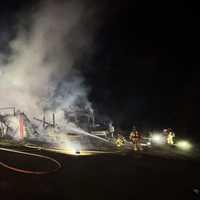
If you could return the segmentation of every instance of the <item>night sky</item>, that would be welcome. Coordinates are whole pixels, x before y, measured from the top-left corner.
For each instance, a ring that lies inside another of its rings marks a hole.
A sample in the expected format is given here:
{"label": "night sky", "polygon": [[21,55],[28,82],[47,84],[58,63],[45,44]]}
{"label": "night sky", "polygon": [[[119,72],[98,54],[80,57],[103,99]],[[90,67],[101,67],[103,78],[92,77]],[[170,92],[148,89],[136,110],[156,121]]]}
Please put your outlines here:
{"label": "night sky", "polygon": [[[200,61],[199,57],[200,35],[199,26],[200,22],[200,18],[197,4],[190,1],[159,1],[109,0],[97,1],[91,1],[99,10],[99,25],[94,38],[94,51],[89,56],[88,54],[82,59],[81,68],[86,83],[90,88],[89,98],[96,110],[103,115],[110,117],[117,126],[126,129],[130,129],[134,123],[141,129],[156,129],[168,127],[172,127],[179,134],[186,134],[195,137],[199,137],[200,125],[199,126],[200,100],[199,86],[200,88],[199,69]],[[19,10],[30,9],[35,1],[12,1],[10,0],[0,4],[0,24],[2,28],[0,46],[1,50],[8,37],[12,37],[12,35],[8,35],[6,30],[14,27],[15,15]]]}

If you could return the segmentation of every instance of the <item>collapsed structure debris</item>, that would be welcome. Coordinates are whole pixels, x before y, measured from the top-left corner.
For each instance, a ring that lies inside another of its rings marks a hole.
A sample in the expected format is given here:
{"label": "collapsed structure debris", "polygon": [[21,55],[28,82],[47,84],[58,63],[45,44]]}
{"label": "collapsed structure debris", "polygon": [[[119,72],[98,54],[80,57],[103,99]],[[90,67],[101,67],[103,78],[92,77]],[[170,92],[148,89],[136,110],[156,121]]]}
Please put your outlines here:
{"label": "collapsed structure debris", "polygon": [[34,130],[34,126],[26,115],[26,114],[19,111],[16,111],[14,107],[9,107],[7,108],[1,108],[0,111],[3,111],[3,115],[1,112],[0,117],[0,135],[1,137],[9,139],[10,138],[14,139],[18,141],[21,141],[27,138],[28,137],[32,137],[37,135],[37,133],[35,129]]}
{"label": "collapsed structure debris", "polygon": [[78,127],[74,123],[67,121],[59,122],[57,125],[56,121],[56,117],[54,112],[52,115],[52,121],[47,121],[44,114],[41,119],[34,117],[34,121],[29,120],[26,114],[19,111],[15,111],[15,109],[11,108],[5,108],[1,110],[8,111],[0,113],[0,135],[1,139],[5,139],[19,143],[27,144],[27,142],[30,147],[30,143],[39,145],[40,147],[60,149],[64,150],[66,152],[80,152],[80,150],[88,149],[92,150],[93,149],[106,150],[110,149],[114,149],[115,146],[111,143],[105,138],[101,137],[97,134],[93,134],[86,131]]}

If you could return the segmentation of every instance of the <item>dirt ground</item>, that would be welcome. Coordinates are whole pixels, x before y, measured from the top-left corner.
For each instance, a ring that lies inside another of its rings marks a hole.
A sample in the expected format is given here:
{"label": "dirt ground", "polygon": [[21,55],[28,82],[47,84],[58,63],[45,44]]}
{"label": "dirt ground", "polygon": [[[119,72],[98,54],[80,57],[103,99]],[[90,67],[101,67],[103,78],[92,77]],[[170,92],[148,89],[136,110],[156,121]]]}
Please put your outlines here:
{"label": "dirt ground", "polygon": [[[195,193],[193,193],[193,189],[200,188],[200,162],[196,160],[163,157],[155,156],[138,152],[129,152],[122,154],[104,154],[88,156],[70,156],[62,154],[35,150],[31,150],[31,152],[47,155],[58,160],[62,164],[62,168],[58,171],[54,173],[45,175],[32,175],[17,173],[0,166],[0,198],[6,200],[15,199],[19,200],[26,199],[57,199],[61,200],[78,199],[96,200],[113,199],[169,199],[182,199],[180,200],[198,199]],[[15,154],[8,152],[0,151],[0,160],[18,167],[36,169],[50,169],[55,166],[52,162],[36,158]]]}

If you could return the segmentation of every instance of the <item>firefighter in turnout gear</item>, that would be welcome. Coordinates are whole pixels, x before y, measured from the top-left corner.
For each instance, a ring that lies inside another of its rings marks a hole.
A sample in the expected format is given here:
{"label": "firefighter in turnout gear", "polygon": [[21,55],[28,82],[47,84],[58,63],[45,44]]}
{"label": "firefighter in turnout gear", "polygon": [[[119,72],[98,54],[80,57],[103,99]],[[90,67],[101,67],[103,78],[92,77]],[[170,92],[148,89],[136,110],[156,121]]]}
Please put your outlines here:
{"label": "firefighter in turnout gear", "polygon": [[174,145],[175,141],[174,143],[175,133],[170,129],[168,129],[167,134],[167,139],[166,137],[167,141],[167,144],[172,145]]}
{"label": "firefighter in turnout gear", "polygon": [[135,127],[134,126],[129,136],[129,138],[133,144],[133,147],[135,151],[140,150],[142,150],[140,143],[140,139],[141,139],[139,132],[137,131]]}
{"label": "firefighter in turnout gear", "polygon": [[115,142],[116,146],[119,147],[123,146],[125,143],[125,138],[120,134],[118,134],[116,139]]}

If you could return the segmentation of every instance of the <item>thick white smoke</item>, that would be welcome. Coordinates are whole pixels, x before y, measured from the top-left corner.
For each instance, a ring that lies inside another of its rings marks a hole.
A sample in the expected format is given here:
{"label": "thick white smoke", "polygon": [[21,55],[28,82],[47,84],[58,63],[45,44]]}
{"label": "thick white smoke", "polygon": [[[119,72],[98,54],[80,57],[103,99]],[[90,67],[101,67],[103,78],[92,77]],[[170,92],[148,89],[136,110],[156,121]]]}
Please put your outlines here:
{"label": "thick white smoke", "polygon": [[15,106],[21,111],[26,112],[31,117],[40,115],[44,109],[54,110],[60,110],[73,107],[76,103],[77,99],[81,99],[87,105],[87,89],[84,85],[84,81],[77,69],[76,66],[83,52],[87,51],[90,45],[91,37],[84,26],[85,8],[82,1],[55,1],[47,0],[37,6],[32,13],[25,15],[22,21],[27,23],[19,23],[16,37],[8,44],[10,49],[9,54],[0,53],[0,107],[6,106]]}
{"label": "thick white smoke", "polygon": [[[64,110],[71,111],[79,109],[80,105],[92,113],[91,106],[87,99],[88,88],[84,84],[84,80],[79,71],[78,66],[83,54],[91,50],[92,36],[94,21],[93,17],[88,18],[88,12],[93,14],[94,10],[90,12],[86,6],[85,1],[81,0],[45,0],[34,8],[31,13],[24,14],[24,18],[19,21],[18,27],[15,38],[8,42],[8,53],[0,52],[0,107],[15,107],[21,111],[26,113],[29,118],[35,117],[42,118],[40,114],[46,113],[46,121],[52,122],[52,117],[49,113],[54,112],[56,117],[56,128],[48,127],[45,130],[42,123],[37,124],[37,134],[32,134],[36,131],[24,117],[24,124],[26,128],[26,137],[30,139],[35,139],[50,144],[54,144],[60,147],[73,148],[79,149],[85,146],[88,147],[92,140],[97,140],[106,143],[105,139],[87,133],[71,123],[66,123],[65,114]],[[10,128],[9,136],[17,140],[20,140],[19,133],[19,111],[17,115],[7,120],[7,124]],[[67,133],[78,133],[80,136],[76,140],[67,135]],[[31,131],[26,127],[31,127]]]}

